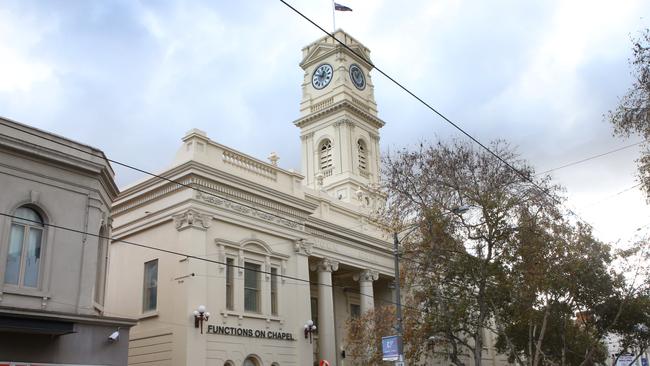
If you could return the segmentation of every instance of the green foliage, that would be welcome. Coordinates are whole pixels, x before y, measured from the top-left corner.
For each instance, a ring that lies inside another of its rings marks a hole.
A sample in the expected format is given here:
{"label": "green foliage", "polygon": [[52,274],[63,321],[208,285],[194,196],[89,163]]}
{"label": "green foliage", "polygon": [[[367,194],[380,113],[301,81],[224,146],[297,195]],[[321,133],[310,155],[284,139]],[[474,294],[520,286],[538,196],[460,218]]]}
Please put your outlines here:
{"label": "green foliage", "polygon": [[[402,241],[402,283],[405,295],[404,322],[407,360],[427,360],[432,357],[442,358],[458,366],[464,366],[470,361],[480,366],[486,332],[497,334],[497,349],[519,365],[534,366],[545,364],[584,366],[604,362],[607,354],[602,341],[609,334],[619,334],[627,345],[647,344],[647,326],[648,313],[648,271],[636,273],[646,281],[632,284],[625,274],[630,273],[629,267],[616,268],[612,263],[644,253],[639,245],[627,251],[613,253],[609,246],[595,239],[589,227],[566,220],[561,214],[561,187],[549,185],[549,177],[543,177],[534,187],[525,177],[534,177],[534,171],[500,140],[492,144],[492,150],[518,169],[516,173],[488,153],[456,140],[452,144],[439,143],[412,151],[403,150],[385,159],[385,180],[389,206],[382,219],[397,231],[416,222],[418,229]],[[470,205],[469,212],[457,208]]]}
{"label": "green foliage", "polygon": [[633,55],[630,61],[633,69],[632,73],[634,78],[633,84],[626,94],[622,97],[617,108],[608,113],[608,118],[612,124],[616,135],[624,136],[639,135],[647,141],[643,144],[642,156],[638,160],[639,173],[638,175],[649,201],[650,199],[650,142],[650,96],[650,29],[646,29],[638,38],[633,40]]}

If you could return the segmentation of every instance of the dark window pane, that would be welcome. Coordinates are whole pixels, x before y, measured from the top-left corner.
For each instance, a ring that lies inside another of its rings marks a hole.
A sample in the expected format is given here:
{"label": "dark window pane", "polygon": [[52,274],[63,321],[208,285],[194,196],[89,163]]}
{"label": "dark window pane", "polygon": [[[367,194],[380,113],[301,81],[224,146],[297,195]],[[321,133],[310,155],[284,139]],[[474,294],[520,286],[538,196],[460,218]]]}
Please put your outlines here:
{"label": "dark window pane", "polygon": [[271,268],[271,311],[272,315],[277,315],[278,313],[278,306],[277,285],[278,287],[277,280],[278,282],[277,268]]}
{"label": "dark window pane", "polygon": [[23,242],[24,238],[25,227],[17,224],[12,224],[10,233],[9,248],[7,259],[5,274],[5,283],[16,285],[18,285],[20,273],[20,266]]}
{"label": "dark window pane", "polygon": [[157,309],[157,274],[158,260],[154,260],[145,263],[144,273],[143,306],[143,311],[149,311]]}
{"label": "dark window pane", "polygon": [[32,227],[29,231],[27,252],[25,256],[24,282],[24,286],[29,287],[37,287],[39,275],[41,246],[42,230],[37,228]]}
{"label": "dark window pane", "polygon": [[317,327],[316,333],[317,331],[319,326],[318,311],[318,299],[314,297],[313,297],[309,300],[311,300],[311,319]]}
{"label": "dark window pane", "polygon": [[245,263],[244,294],[244,303],[246,311],[256,312],[260,312],[259,301],[259,277],[260,265],[255,264],[251,263]]}
{"label": "dark window pane", "polygon": [[227,263],[226,272],[226,306],[228,310],[234,310],[233,297],[233,284],[234,264],[234,260],[231,258],[227,258],[226,263]]}
{"label": "dark window pane", "polygon": [[356,304],[351,304],[350,307],[350,314],[352,318],[358,318],[361,314],[361,310],[360,305]]}

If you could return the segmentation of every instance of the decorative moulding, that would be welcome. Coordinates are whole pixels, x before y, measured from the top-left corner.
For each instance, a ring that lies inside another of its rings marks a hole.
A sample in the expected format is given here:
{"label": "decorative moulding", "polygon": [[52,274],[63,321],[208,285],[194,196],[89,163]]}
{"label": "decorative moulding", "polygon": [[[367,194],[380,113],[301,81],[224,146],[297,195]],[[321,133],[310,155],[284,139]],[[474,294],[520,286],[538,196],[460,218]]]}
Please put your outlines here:
{"label": "decorative moulding", "polygon": [[313,243],[303,240],[305,239],[299,239],[301,240],[296,240],[294,243],[294,250],[295,252],[303,255],[310,256],[312,253],[313,247]]}
{"label": "decorative moulding", "polygon": [[356,281],[365,282],[369,282],[378,280],[379,276],[379,275],[378,271],[373,270],[369,269],[366,269],[354,275],[353,278]]}
{"label": "decorative moulding", "polygon": [[211,223],[211,218],[209,215],[203,214],[196,210],[192,209],[189,209],[184,212],[173,216],[174,221],[176,229],[180,231],[190,228],[195,228],[205,230],[210,227]]}

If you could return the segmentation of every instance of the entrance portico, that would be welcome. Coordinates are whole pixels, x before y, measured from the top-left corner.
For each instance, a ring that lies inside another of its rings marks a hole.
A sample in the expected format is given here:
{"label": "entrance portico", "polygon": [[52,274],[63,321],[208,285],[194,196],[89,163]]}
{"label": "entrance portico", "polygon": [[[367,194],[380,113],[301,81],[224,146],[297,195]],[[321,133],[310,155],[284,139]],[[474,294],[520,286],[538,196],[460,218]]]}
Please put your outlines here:
{"label": "entrance portico", "polygon": [[346,258],[334,259],[329,257],[323,258],[312,256],[309,260],[312,273],[310,277],[312,292],[312,299],[311,304],[317,308],[311,310],[318,329],[315,345],[315,362],[326,360],[332,365],[345,365],[346,322],[352,318],[374,309],[376,296],[379,302],[378,306],[391,304],[392,292],[389,286],[392,280],[389,276],[380,276],[380,272],[376,269],[362,268],[342,263]]}

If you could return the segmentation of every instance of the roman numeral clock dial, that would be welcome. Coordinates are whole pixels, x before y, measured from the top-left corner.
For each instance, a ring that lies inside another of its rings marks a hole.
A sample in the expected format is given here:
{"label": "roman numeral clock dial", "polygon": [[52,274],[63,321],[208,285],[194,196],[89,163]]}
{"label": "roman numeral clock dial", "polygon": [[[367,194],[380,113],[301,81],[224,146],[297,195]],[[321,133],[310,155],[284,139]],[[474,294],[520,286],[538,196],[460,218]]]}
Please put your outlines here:
{"label": "roman numeral clock dial", "polygon": [[327,86],[330,82],[332,78],[333,74],[333,70],[331,65],[327,64],[320,64],[316,69],[313,74],[312,79],[312,84],[315,89],[322,89]]}

